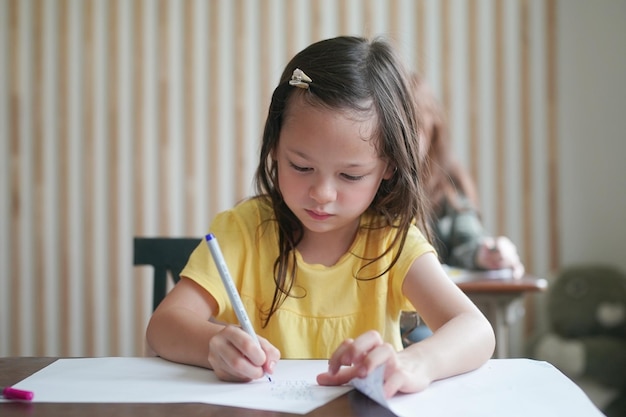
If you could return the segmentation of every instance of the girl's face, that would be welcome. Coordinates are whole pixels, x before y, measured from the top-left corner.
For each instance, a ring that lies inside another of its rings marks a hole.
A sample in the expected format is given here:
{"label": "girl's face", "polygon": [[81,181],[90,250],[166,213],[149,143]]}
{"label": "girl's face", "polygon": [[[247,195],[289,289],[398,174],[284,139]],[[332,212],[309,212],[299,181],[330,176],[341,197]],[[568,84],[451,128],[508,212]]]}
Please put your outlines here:
{"label": "girl's face", "polygon": [[277,163],[279,188],[286,204],[304,225],[305,234],[312,233],[344,232],[351,229],[356,230],[361,215],[370,205],[383,179],[389,179],[393,173],[388,163],[378,156],[372,135],[377,119],[349,111],[332,110],[308,104],[298,95],[292,98],[287,106],[277,148],[274,154]]}

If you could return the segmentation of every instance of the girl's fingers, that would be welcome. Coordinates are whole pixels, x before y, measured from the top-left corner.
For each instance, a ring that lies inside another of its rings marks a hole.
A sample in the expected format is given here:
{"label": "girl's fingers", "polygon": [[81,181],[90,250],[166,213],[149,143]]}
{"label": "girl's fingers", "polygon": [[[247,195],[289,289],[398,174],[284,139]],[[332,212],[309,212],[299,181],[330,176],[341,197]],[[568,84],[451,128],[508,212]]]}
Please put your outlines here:
{"label": "girl's fingers", "polygon": [[333,353],[330,358],[328,363],[329,365],[329,373],[333,374],[338,372],[341,366],[347,365],[351,365],[353,356],[352,353],[354,349],[353,347],[354,341],[353,339],[345,339],[340,345]]}
{"label": "girl's fingers", "polygon": [[259,337],[259,339],[262,348],[266,355],[266,360],[263,366],[264,371],[269,373],[273,373],[274,367],[276,363],[280,360],[281,354],[279,350],[274,346],[265,338]]}
{"label": "girl's fingers", "polygon": [[249,362],[233,345],[218,345],[221,347],[216,346],[212,346],[209,360],[215,373],[221,380],[233,382],[246,382],[257,378],[263,375],[262,370],[259,374],[256,367]]}
{"label": "girl's fingers", "polygon": [[332,373],[330,371],[318,375],[317,380],[318,384],[328,386],[337,386],[346,384],[356,377],[361,377],[358,373],[358,369],[354,367],[350,366],[351,367],[344,367],[336,372]]}
{"label": "girl's fingers", "polygon": [[505,236],[501,236],[495,239],[491,238],[486,238],[479,250],[478,261],[478,265],[486,269],[495,269],[512,268],[514,277],[518,278],[522,276],[524,272],[524,268],[520,261],[517,249],[510,239]]}
{"label": "girl's fingers", "polygon": [[[262,377],[269,366],[266,353],[257,343],[255,340],[241,329],[234,326],[227,326],[210,340],[209,361],[216,374],[220,379],[228,381],[248,381]],[[266,340],[265,344],[271,346]]]}
{"label": "girl's fingers", "polygon": [[[387,369],[394,370],[397,368],[397,353],[390,344],[382,342],[382,339],[377,332],[372,332],[376,334],[365,334],[353,341],[349,340],[343,343],[337,351],[338,356],[331,358],[328,371],[319,375],[317,379],[319,384],[324,385],[341,385],[347,383],[354,378],[363,378],[383,364],[387,364]],[[338,362],[342,364],[337,367]]]}
{"label": "girl's fingers", "polygon": [[378,332],[374,331],[369,331],[354,339],[347,339],[338,347],[329,360],[329,373],[337,373],[342,366],[360,365],[363,359],[370,351],[383,343],[382,338]]}
{"label": "girl's fingers", "polygon": [[522,263],[521,262],[517,262],[519,263],[513,268],[514,279],[518,279],[522,278],[525,272],[525,269]]}
{"label": "girl's fingers", "polygon": [[386,398],[390,398],[394,396],[401,389],[405,382],[404,377],[400,372],[394,372],[386,378],[383,387],[384,393]]}

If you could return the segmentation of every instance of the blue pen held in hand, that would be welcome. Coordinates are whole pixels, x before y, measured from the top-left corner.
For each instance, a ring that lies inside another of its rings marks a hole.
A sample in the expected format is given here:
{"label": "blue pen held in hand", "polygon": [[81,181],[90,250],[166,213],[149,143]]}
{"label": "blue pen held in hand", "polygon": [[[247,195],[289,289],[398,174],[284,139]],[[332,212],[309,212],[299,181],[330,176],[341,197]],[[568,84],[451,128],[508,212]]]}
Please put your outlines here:
{"label": "blue pen held in hand", "polygon": [[[213,234],[206,234],[205,239],[215,263],[232,305],[243,330],[251,336],[260,346],[260,342],[256,334],[232,279],[227,266],[216,238]],[[265,375],[271,383],[271,378],[266,372]]]}

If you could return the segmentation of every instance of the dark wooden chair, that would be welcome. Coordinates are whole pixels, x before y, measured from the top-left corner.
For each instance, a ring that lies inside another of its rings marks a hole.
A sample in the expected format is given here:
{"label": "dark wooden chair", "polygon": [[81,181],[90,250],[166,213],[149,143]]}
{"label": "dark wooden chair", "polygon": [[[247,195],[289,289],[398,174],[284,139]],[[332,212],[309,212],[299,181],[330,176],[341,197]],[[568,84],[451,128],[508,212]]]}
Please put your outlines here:
{"label": "dark wooden chair", "polygon": [[191,253],[198,245],[202,240],[199,238],[141,237],[134,237],[134,266],[147,265],[153,266],[154,270],[153,281],[153,312],[165,296],[167,291],[167,287],[168,271],[170,274],[174,283],[178,282],[180,273],[186,264]]}

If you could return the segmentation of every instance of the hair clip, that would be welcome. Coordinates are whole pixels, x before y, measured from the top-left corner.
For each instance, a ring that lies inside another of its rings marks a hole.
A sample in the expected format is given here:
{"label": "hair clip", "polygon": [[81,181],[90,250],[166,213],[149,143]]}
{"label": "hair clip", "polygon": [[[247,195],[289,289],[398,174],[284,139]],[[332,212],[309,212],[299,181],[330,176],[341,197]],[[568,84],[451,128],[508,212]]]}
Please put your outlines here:
{"label": "hair clip", "polygon": [[305,89],[309,89],[309,85],[312,81],[303,71],[298,68],[296,68],[293,72],[292,76],[289,82],[290,85]]}

